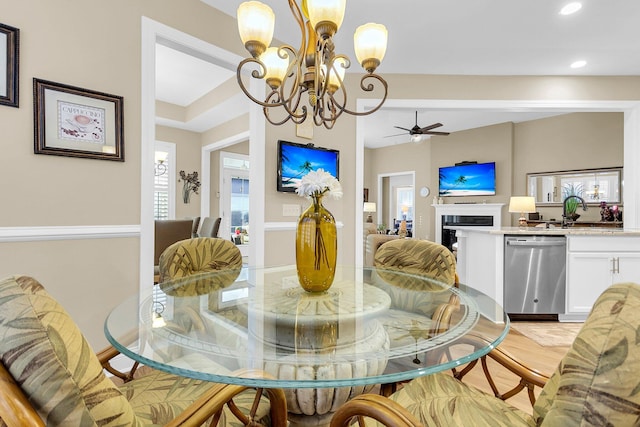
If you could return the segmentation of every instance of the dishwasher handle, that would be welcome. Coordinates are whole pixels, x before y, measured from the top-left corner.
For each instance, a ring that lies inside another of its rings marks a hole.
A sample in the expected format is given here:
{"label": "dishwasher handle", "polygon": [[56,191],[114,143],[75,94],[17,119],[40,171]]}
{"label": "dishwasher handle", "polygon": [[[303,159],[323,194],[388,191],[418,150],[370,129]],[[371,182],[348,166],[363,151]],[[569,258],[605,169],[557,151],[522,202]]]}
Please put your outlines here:
{"label": "dishwasher handle", "polygon": [[545,241],[540,241],[518,240],[509,240],[505,243],[509,246],[532,247],[544,247],[565,246],[565,240]]}

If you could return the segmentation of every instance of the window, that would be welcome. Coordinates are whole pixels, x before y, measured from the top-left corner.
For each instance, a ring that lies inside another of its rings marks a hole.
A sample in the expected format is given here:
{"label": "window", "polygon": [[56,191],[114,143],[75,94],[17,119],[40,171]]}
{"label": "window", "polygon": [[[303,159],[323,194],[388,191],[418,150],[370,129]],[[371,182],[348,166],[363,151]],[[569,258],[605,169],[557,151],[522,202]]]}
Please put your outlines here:
{"label": "window", "polygon": [[176,174],[175,167],[175,144],[161,142],[157,142],[155,148],[154,181],[154,219],[159,220],[175,218],[175,178]]}
{"label": "window", "polygon": [[408,187],[396,187],[396,218],[401,219],[409,220],[413,220],[413,198],[414,192],[413,187],[406,186]]}

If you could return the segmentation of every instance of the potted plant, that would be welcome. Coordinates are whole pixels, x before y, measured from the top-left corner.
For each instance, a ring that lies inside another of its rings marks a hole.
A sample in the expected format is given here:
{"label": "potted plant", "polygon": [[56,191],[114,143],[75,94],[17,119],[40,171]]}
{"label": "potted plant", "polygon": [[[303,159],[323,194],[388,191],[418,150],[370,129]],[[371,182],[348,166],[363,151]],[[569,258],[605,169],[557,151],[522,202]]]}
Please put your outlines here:
{"label": "potted plant", "polygon": [[563,186],[562,189],[564,208],[567,217],[574,221],[576,221],[580,216],[576,211],[580,203],[578,199],[574,197],[569,198],[570,196],[574,196],[583,197],[583,189],[582,184],[578,183],[568,183]]}

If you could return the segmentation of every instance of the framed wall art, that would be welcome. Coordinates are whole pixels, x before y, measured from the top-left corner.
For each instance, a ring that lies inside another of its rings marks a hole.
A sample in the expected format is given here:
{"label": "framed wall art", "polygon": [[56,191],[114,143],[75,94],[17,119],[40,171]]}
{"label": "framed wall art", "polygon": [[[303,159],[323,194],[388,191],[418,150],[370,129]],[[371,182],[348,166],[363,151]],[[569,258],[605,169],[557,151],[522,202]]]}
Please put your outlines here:
{"label": "framed wall art", "polygon": [[4,24],[0,24],[0,74],[0,105],[5,105],[15,107],[19,106],[18,92],[19,84],[19,75],[18,71],[19,65],[19,29]]}
{"label": "framed wall art", "polygon": [[118,161],[124,161],[123,120],[123,97],[34,78],[34,153]]}

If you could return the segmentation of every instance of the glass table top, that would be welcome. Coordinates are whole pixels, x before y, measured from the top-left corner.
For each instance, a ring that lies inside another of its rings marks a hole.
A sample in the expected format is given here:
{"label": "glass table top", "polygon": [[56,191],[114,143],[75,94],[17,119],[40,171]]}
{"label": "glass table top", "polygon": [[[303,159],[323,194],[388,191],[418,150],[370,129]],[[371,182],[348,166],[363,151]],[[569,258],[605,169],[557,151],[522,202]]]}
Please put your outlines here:
{"label": "glass table top", "polygon": [[[295,266],[272,268],[248,268],[201,274],[157,285],[146,295],[133,296],[116,306],[105,321],[105,333],[111,344],[127,356],[148,366],[179,375],[216,382],[262,387],[299,388],[338,387],[391,383],[449,369],[480,357],[499,344],[508,332],[509,322],[501,307],[486,295],[465,286],[455,288],[431,279],[397,271],[339,266],[332,287],[324,293],[307,293],[299,286]],[[475,345],[466,344],[472,338]]]}

